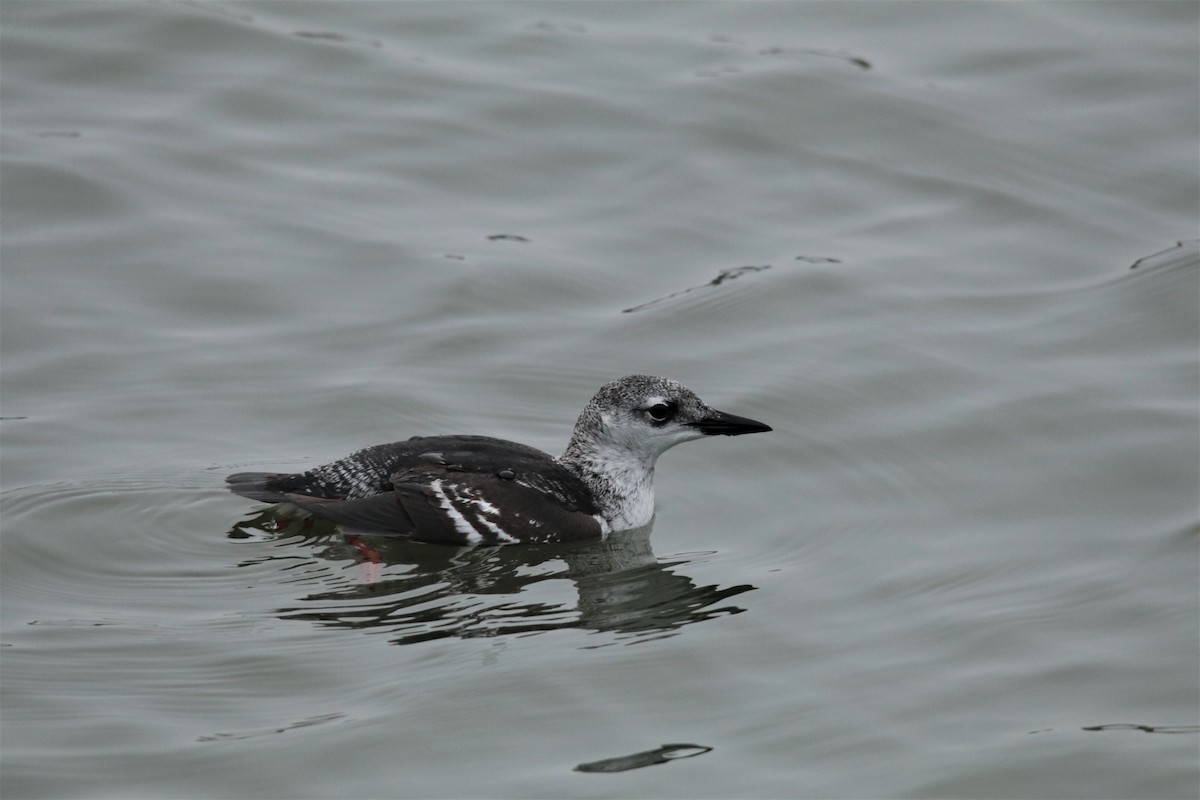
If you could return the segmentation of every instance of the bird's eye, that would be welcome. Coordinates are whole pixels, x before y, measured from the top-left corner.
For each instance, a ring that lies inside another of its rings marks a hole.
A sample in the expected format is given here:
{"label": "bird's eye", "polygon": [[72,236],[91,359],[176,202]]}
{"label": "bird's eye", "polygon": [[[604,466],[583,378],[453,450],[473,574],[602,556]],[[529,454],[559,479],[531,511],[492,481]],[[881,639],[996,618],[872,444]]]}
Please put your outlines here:
{"label": "bird's eye", "polygon": [[674,407],[668,403],[657,403],[647,408],[646,412],[653,422],[661,423],[665,422],[673,416],[674,412]]}

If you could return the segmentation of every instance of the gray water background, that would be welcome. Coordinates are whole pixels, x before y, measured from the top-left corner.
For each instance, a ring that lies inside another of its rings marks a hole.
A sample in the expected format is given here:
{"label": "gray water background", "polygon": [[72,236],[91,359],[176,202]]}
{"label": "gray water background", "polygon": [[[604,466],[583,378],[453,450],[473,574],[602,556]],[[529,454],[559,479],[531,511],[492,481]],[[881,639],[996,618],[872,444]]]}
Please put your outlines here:
{"label": "gray water background", "polygon": [[[5,798],[612,797],[1197,797],[1200,706],[1197,363],[1198,5],[1193,2],[500,3],[4,2],[0,12],[2,160],[0,788]],[[374,443],[433,433],[491,433],[558,452],[579,409],[600,383],[633,371],[675,376],[718,408],[768,421],[773,434],[686,444],[660,460],[655,526],[598,544],[474,551],[380,542],[376,565],[331,527],[290,524],[223,490],[223,475],[242,469],[302,469]]]}

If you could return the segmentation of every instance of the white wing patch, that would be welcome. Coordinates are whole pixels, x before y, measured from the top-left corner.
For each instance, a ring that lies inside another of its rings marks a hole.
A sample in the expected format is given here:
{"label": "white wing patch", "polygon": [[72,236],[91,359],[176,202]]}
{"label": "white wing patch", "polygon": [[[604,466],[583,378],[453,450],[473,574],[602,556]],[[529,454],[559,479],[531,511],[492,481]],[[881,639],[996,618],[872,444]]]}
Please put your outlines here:
{"label": "white wing patch", "polygon": [[446,514],[452,522],[456,530],[463,535],[469,544],[478,544],[483,541],[483,537],[458,509],[447,495],[446,488],[442,480],[431,481],[430,486],[440,500],[439,506]]}
{"label": "white wing patch", "polygon": [[486,518],[482,518],[478,521],[487,528],[492,531],[495,536],[498,543],[519,543],[518,539],[512,536],[495,524]]}
{"label": "white wing patch", "polygon": [[[439,480],[435,480],[429,484],[439,500],[439,507],[444,511],[456,530],[464,536],[467,543],[475,545],[484,543],[486,537],[491,544],[519,543],[519,539],[511,535],[497,524],[499,520],[500,512],[496,506],[481,497],[477,491],[468,487]],[[491,534],[490,538],[484,536],[484,531]]]}

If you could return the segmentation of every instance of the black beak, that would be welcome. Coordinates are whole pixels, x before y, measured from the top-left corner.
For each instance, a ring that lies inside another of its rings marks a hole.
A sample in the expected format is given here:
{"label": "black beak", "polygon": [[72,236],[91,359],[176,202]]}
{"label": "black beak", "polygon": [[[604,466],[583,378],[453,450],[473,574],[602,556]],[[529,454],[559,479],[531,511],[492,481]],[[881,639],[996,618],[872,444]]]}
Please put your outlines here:
{"label": "black beak", "polygon": [[715,410],[712,415],[691,424],[706,435],[725,435],[729,436],[772,431],[771,427],[763,423],[747,418],[721,412]]}

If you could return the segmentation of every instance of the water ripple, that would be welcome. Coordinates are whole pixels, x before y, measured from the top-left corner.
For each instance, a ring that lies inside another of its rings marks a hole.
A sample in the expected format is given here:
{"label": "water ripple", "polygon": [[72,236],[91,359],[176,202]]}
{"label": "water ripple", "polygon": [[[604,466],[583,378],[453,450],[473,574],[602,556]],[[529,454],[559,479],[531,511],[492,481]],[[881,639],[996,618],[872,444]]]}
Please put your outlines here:
{"label": "water ripple", "polygon": [[[452,548],[377,537],[343,536],[325,522],[303,523],[265,513],[250,521],[266,531],[280,524],[285,533],[276,543],[287,551],[284,569],[300,571],[293,583],[314,588],[296,604],[276,609],[279,618],[312,622],[322,626],[383,633],[396,645],[441,639],[520,635],[575,628],[611,636],[591,647],[621,642],[629,644],[675,634],[687,625],[746,610],[727,601],[756,587],[748,585],[699,585],[684,573],[691,556],[656,558],[649,544],[649,528],[626,532],[595,542],[499,548]],[[278,564],[281,557],[272,553],[243,562],[242,566]],[[242,536],[248,522],[231,531],[231,536]],[[300,548],[310,555],[294,562]]]}

